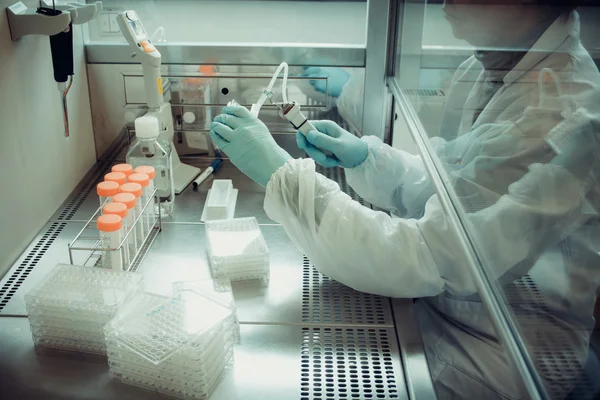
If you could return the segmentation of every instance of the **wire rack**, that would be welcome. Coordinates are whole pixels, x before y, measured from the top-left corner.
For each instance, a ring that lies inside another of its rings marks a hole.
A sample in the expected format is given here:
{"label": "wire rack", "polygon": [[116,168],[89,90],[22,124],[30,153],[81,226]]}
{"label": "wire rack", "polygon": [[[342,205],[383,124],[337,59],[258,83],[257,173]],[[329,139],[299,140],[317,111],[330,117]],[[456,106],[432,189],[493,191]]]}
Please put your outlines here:
{"label": "wire rack", "polygon": [[161,212],[157,195],[158,189],[155,189],[142,206],[141,211],[132,223],[130,229],[126,230],[117,248],[105,247],[100,232],[97,228],[96,223],[98,217],[102,215],[103,206],[99,207],[68,246],[70,263],[76,265],[98,267],[104,267],[103,258],[109,257],[117,251],[123,262],[123,271],[135,271],[146,254],[147,250],[155,239],[158,233],[162,231]]}

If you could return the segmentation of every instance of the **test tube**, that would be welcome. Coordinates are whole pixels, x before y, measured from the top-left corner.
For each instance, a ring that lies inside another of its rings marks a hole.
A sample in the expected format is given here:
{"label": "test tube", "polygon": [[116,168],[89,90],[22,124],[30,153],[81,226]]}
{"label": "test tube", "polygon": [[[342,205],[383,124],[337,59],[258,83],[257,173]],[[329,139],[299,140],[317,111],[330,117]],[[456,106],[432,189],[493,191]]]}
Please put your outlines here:
{"label": "test tube", "polygon": [[132,183],[127,183],[120,186],[120,192],[133,194],[136,198],[136,203],[134,217],[135,221],[134,226],[136,232],[137,242],[137,247],[139,248],[142,246],[145,239],[145,234],[143,221],[143,217],[141,217],[143,208],[142,201],[142,186],[138,183],[130,182]]}
{"label": "test tube", "polygon": [[142,198],[141,196],[142,204],[142,208],[146,207],[143,217],[144,225],[144,232],[149,232],[151,228],[150,223],[150,218],[149,211],[151,208],[153,212],[153,204],[148,205],[148,201],[150,200],[151,192],[148,191],[150,180],[149,175],[142,173],[134,173],[129,176],[129,182],[135,183],[139,183],[142,187]]}
{"label": "test tube", "polygon": [[[152,197],[155,190],[154,180],[156,176],[155,168],[151,166],[139,166],[134,169],[134,173],[143,173],[149,176],[150,180],[147,189],[147,191]],[[159,205],[154,199],[152,206],[147,209],[147,211],[150,223],[150,226],[153,226],[157,217]]]}
{"label": "test tube", "polygon": [[125,204],[128,210],[127,216],[124,221],[125,226],[124,233],[130,232],[127,240],[129,251],[128,251],[131,263],[137,254],[137,248],[138,250],[137,241],[136,229],[132,229],[134,225],[136,208],[136,198],[134,194],[128,193],[120,193],[112,197],[112,202],[117,202]]}
{"label": "test tube", "polygon": [[150,179],[150,181],[148,187],[148,191],[151,195],[153,193],[155,188],[154,185],[154,181],[156,174],[154,167],[150,166],[140,166],[135,168],[134,173],[142,173],[147,175]]}
{"label": "test tube", "polygon": [[124,173],[120,172],[113,172],[106,174],[104,177],[104,181],[112,181],[116,182],[120,185],[122,185],[126,183],[126,176]]}
{"label": "test tube", "polygon": [[111,172],[119,172],[124,173],[126,177],[129,177],[133,172],[133,168],[131,165],[127,164],[116,164],[111,168]]}
{"label": "test tube", "polygon": [[[123,203],[114,201],[107,204],[103,207],[103,215],[107,215],[112,214],[117,215],[121,217],[123,223],[121,240],[125,237],[127,226],[126,222],[129,216],[128,209],[127,205]],[[131,255],[129,253],[129,243],[125,243],[122,249],[123,253],[124,264],[124,268],[128,269],[132,259]]]}
{"label": "test tube", "polygon": [[[97,220],[97,226],[100,233],[101,243],[101,247],[107,249],[117,249],[119,246],[123,236],[122,233],[122,220],[120,216],[112,214],[100,215]],[[114,250],[112,251],[106,251],[102,256],[102,263],[104,268],[111,268],[117,271],[123,271],[123,256],[122,251]]]}
{"label": "test tube", "polygon": [[113,196],[119,193],[119,186],[120,186],[117,182],[111,181],[100,182],[97,186],[97,193],[99,197],[100,207],[103,207],[107,202],[111,200],[112,196]]}

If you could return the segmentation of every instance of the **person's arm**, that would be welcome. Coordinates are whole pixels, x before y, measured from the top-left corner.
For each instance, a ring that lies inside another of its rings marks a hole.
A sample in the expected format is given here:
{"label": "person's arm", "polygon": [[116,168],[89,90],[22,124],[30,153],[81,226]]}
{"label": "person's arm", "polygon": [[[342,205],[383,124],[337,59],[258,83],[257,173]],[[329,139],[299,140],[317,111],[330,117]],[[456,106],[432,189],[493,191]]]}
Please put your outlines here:
{"label": "person's arm", "polygon": [[322,273],[357,290],[394,297],[420,297],[438,295],[444,287],[444,280],[440,275],[431,254],[430,247],[422,237],[416,220],[393,218],[383,212],[374,211],[361,205],[340,190],[336,183],[317,173],[313,160],[290,160],[272,176],[267,186],[264,208],[270,218],[282,224],[288,234],[300,249]]}
{"label": "person's arm", "polygon": [[[267,215],[282,225],[298,246],[321,272],[357,290],[395,297],[419,297],[436,295],[444,289],[456,294],[468,295],[476,292],[462,247],[436,196],[432,196],[427,202],[424,216],[417,220],[391,217],[384,213],[371,210],[350,199],[335,183],[316,173],[312,160],[292,160],[276,172],[269,181],[265,202]],[[590,123],[583,123],[575,149],[536,164],[536,160],[542,161],[548,152],[544,140],[534,133],[540,125],[539,114],[519,121],[519,127],[508,125],[485,126],[473,133],[481,142],[475,141],[470,148],[477,153],[469,164],[451,173],[466,211],[469,233],[477,245],[481,256],[491,267],[492,279],[513,279],[526,273],[545,250],[559,241],[564,234],[584,223],[586,218],[582,213],[582,196],[589,187],[588,173],[597,167],[598,149]],[[520,137],[511,134],[520,131]]]}
{"label": "person's arm", "polygon": [[[296,136],[298,146],[320,165],[327,167],[341,166],[345,169],[348,183],[359,195],[372,204],[399,216],[421,216],[425,202],[434,192],[424,168],[420,157],[393,148],[383,143],[376,137],[367,136],[360,139],[331,121],[310,121],[316,130],[311,130],[305,135],[299,131]],[[443,147],[441,142],[439,148]]]}
{"label": "person's arm", "polygon": [[368,144],[369,155],[363,163],[354,168],[346,169],[345,172],[348,184],[363,198],[370,203],[395,215],[409,218],[421,216],[426,202],[435,192],[423,165],[421,157],[391,147],[383,143],[379,138],[372,136],[366,136],[361,139]]}

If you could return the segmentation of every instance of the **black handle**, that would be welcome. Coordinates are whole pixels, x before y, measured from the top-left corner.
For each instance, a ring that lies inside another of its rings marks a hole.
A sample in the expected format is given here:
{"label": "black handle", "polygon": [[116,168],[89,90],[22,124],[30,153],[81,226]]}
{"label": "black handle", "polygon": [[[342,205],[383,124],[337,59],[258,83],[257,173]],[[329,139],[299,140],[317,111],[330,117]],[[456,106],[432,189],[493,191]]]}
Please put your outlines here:
{"label": "black handle", "polygon": [[[70,76],[74,74],[73,47],[73,39],[72,24],[70,23],[68,27],[64,31],[50,37],[50,42],[55,82],[66,82]],[[37,13],[49,16],[56,16],[62,14],[62,12],[53,8],[43,7],[38,7]]]}
{"label": "black handle", "polygon": [[50,37],[50,43],[52,56],[52,60],[54,72],[54,77],[56,82],[66,82],[70,76],[74,75],[73,44],[73,37],[72,24],[69,24],[67,30],[59,33]]}

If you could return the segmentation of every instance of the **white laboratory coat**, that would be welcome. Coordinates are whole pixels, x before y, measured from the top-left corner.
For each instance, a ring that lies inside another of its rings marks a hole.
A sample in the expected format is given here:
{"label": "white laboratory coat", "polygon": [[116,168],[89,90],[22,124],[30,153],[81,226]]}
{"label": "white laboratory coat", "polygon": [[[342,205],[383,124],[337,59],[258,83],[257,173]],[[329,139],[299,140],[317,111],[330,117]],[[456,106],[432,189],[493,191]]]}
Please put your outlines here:
{"label": "white laboratory coat", "polygon": [[[467,218],[467,229],[489,276],[502,286],[536,365],[554,398],[564,398],[572,389],[586,359],[595,296],[600,280],[600,228],[596,214],[600,153],[600,74],[579,40],[579,21],[576,12],[567,21],[560,19],[554,22],[513,70],[504,77],[504,83],[474,122],[472,100],[481,85],[482,65],[471,57],[456,72],[443,119],[444,132],[433,142]],[[525,393],[505,357],[472,278],[462,248],[426,174],[420,158],[389,147],[373,136],[363,138],[369,145],[369,156],[363,164],[346,172],[349,185],[367,201],[402,218],[365,208],[342,192],[337,184],[316,173],[312,160],[291,160],[274,174],[268,184],[264,206],[269,217],[282,224],[288,234],[322,273],[359,291],[394,297],[421,298],[416,306],[432,378],[439,398],[525,398]],[[544,67],[553,70],[555,78],[548,74],[538,74]]]}

